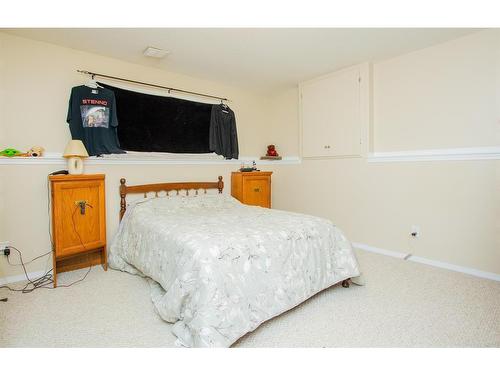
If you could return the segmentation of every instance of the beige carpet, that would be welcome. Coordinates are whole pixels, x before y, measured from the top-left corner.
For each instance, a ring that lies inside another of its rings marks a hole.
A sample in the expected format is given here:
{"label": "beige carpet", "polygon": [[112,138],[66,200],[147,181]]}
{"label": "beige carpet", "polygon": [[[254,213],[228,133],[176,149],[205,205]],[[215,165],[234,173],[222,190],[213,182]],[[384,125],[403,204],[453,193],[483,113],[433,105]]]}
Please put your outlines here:
{"label": "beige carpet", "polygon": [[[289,312],[267,322],[234,345],[238,347],[500,347],[500,283],[380,255],[357,252],[366,281],[363,287],[353,285],[348,289],[337,287],[330,288]],[[106,272],[95,266],[85,281],[72,287],[53,290],[38,290],[30,294],[13,293],[0,289],[0,298],[9,297],[8,303],[0,302],[0,347],[168,347],[174,345],[175,338],[170,331],[170,325],[162,321],[154,311],[149,295],[149,286],[144,279],[114,270]],[[60,275],[60,283],[68,283],[79,278],[86,271],[80,270]]]}

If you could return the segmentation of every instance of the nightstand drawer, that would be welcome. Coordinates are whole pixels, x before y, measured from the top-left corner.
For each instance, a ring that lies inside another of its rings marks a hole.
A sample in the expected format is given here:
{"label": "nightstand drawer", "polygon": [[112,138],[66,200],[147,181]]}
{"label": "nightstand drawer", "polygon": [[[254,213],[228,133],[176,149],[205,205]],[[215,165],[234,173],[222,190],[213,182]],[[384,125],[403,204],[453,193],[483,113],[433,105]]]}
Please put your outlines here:
{"label": "nightstand drawer", "polygon": [[266,176],[258,177],[243,177],[243,200],[245,204],[266,207],[270,207],[270,177]]}
{"label": "nightstand drawer", "polygon": [[232,180],[231,195],[245,204],[271,208],[271,176],[272,172],[232,172]]}

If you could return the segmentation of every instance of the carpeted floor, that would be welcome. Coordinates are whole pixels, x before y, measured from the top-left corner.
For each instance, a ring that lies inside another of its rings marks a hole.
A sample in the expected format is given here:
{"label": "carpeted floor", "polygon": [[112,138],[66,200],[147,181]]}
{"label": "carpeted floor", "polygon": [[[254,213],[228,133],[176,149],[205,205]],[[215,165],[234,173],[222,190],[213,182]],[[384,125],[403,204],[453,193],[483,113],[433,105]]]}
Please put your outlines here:
{"label": "carpeted floor", "polygon": [[[264,324],[238,341],[235,347],[500,347],[500,283],[371,253],[357,252],[366,281],[365,287],[353,285],[348,289],[336,286],[321,293],[294,309]],[[170,325],[160,319],[153,309],[146,280],[124,273],[112,270],[105,272],[99,267],[94,267],[85,281],[72,287],[53,290],[38,290],[29,294],[12,293],[0,288],[0,298],[9,297],[8,303],[0,302],[0,347],[173,347],[175,338],[170,331]],[[84,274],[85,269],[59,275],[60,283],[69,283]]]}

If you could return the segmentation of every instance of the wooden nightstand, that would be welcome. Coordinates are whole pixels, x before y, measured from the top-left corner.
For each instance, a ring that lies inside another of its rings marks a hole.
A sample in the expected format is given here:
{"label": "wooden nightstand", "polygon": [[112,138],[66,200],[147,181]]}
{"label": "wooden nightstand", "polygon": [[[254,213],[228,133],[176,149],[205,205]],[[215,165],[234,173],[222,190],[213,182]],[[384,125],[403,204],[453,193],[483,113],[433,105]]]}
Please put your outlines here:
{"label": "wooden nightstand", "polygon": [[232,172],[231,181],[231,195],[244,204],[271,208],[271,178],[272,172]]}
{"label": "wooden nightstand", "polygon": [[54,249],[53,262],[54,288],[57,286],[57,273],[88,267],[92,265],[102,264],[104,269],[107,270],[106,236],[105,198],[105,175],[101,174],[93,175],[61,175],[49,176],[51,188],[52,214],[52,236]]}

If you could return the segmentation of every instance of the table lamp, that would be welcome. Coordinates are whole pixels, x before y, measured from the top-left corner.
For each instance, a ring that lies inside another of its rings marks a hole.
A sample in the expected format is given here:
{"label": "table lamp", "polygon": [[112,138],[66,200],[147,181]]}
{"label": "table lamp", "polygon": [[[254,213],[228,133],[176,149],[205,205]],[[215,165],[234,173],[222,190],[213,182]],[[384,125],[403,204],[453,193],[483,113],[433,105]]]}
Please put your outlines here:
{"label": "table lamp", "polygon": [[85,147],[81,140],[72,140],[68,142],[68,143],[64,151],[63,157],[68,158],[68,168],[69,174],[76,175],[83,173],[83,158],[89,157],[89,156]]}

